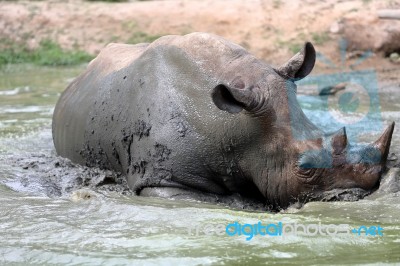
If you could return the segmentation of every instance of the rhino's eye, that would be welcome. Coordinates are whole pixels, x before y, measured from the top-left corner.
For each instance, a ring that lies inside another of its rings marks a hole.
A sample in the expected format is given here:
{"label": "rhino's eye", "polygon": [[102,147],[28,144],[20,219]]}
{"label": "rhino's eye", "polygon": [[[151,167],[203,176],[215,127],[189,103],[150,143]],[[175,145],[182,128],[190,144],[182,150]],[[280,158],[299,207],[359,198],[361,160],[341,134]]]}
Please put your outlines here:
{"label": "rhino's eye", "polygon": [[303,168],[303,167],[299,165],[297,168],[297,176],[301,177],[302,178],[312,178],[314,176],[316,169],[314,168]]}
{"label": "rhino's eye", "polygon": [[311,182],[318,176],[323,173],[324,169],[332,167],[332,156],[324,149],[319,150],[310,150],[305,152],[301,154],[297,164],[296,175],[303,179],[307,179],[307,182]]}
{"label": "rhino's eye", "polygon": [[324,149],[320,150],[312,150],[304,152],[301,156],[298,163],[299,168],[304,169],[318,169],[331,168],[332,166],[332,156]]}
{"label": "rhino's eye", "polygon": [[318,184],[318,183],[322,177],[326,174],[325,171],[327,169],[319,168],[302,168],[299,166],[297,166],[296,176],[300,179],[301,179],[301,182],[309,184]]}

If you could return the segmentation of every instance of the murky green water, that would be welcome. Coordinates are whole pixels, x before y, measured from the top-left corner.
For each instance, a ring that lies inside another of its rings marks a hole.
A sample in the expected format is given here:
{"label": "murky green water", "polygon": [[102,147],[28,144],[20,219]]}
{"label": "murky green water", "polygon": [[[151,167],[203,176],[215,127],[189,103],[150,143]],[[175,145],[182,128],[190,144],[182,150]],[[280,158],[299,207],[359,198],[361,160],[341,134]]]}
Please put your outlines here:
{"label": "murky green water", "polygon": [[[76,192],[65,193],[60,197],[49,197],[44,193],[46,172],[51,175],[54,164],[33,165],[29,168],[20,166],[16,161],[36,156],[55,157],[50,128],[52,111],[59,94],[65,87],[83,68],[35,68],[24,66],[0,71],[0,264],[23,264],[116,265],[228,265],[287,264],[328,265],[361,264],[379,265],[400,263],[400,193],[384,193],[356,202],[311,203],[299,210],[291,209],[284,213],[275,214],[255,212],[245,212],[207,204],[128,196],[113,192],[88,192],[91,196],[87,201],[78,197]],[[348,234],[341,235],[289,236],[257,236],[246,242],[246,236],[206,235],[203,230],[206,224],[216,225],[236,222],[243,223],[293,223],[333,225],[347,224],[351,227],[379,225],[383,228],[383,236],[371,236]],[[386,93],[381,97],[383,102],[390,100],[393,104],[383,104],[383,119],[399,121],[399,93],[392,93],[389,98]],[[399,134],[397,129],[394,141],[394,150],[399,150]],[[188,229],[195,226],[200,228],[197,236],[194,229],[190,235]],[[39,176],[34,167],[45,169]],[[311,99],[303,99],[303,107]],[[371,134],[368,138],[374,139],[377,135]]]}

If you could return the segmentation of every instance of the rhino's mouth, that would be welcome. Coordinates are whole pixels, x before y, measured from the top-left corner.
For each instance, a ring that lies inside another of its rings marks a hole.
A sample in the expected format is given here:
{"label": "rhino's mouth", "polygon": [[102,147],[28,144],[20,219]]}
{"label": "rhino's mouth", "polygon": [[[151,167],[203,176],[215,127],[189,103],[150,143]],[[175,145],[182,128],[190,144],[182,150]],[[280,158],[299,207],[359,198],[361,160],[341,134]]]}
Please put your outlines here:
{"label": "rhino's mouth", "polygon": [[369,195],[376,190],[375,189],[371,190],[366,190],[359,188],[347,188],[345,189],[333,189],[328,191],[324,191],[308,193],[303,194],[299,196],[298,204],[299,203],[303,205],[308,202],[315,201],[331,202],[332,201],[347,201],[351,202],[360,200]]}

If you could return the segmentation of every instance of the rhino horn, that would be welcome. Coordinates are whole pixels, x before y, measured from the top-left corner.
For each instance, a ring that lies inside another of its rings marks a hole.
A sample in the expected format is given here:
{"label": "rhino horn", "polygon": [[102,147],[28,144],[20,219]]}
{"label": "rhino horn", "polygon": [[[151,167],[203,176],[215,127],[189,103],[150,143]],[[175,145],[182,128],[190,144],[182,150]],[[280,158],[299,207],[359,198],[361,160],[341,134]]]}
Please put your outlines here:
{"label": "rhino horn", "polygon": [[391,142],[392,136],[394,129],[395,124],[393,121],[386,129],[383,133],[372,145],[374,147],[378,149],[381,153],[381,163],[386,163],[386,162],[388,155]]}
{"label": "rhino horn", "polygon": [[348,144],[348,141],[345,127],[343,127],[333,134],[331,142],[333,150],[335,154],[341,154],[346,148]]}

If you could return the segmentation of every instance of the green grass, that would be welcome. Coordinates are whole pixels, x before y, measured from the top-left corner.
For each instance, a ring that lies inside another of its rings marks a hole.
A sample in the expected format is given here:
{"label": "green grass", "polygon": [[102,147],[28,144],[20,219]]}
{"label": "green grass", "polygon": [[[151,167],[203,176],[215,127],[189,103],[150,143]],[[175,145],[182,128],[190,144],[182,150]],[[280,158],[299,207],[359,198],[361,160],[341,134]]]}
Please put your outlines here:
{"label": "green grass", "polygon": [[62,49],[59,45],[54,42],[50,40],[42,40],[39,45],[39,47],[33,50],[28,49],[25,45],[17,43],[7,42],[2,42],[0,46],[0,66],[9,64],[28,63],[32,63],[37,65],[50,66],[59,66],[74,65],[90,61],[94,57],[87,53],[79,50],[74,51],[66,50]]}
{"label": "green grass", "polygon": [[281,0],[273,0],[273,8],[278,9],[280,8],[282,4]]}
{"label": "green grass", "polygon": [[299,52],[303,47],[304,44],[297,41],[284,41],[280,39],[278,39],[277,42],[277,44],[279,48],[284,47],[286,47],[290,52],[294,54]]}
{"label": "green grass", "polygon": [[150,43],[164,35],[152,35],[141,31],[137,31],[136,33],[135,31],[127,41],[127,43],[133,44],[142,43]]}
{"label": "green grass", "polygon": [[298,53],[303,47],[305,45],[302,43],[289,43],[288,45],[288,49],[294,54]]}
{"label": "green grass", "polygon": [[317,45],[321,45],[330,40],[330,37],[328,33],[326,32],[320,32],[322,33],[314,32],[316,33],[312,33],[312,38],[313,42]]}
{"label": "green grass", "polygon": [[109,2],[113,3],[122,2],[128,2],[128,0],[88,0],[86,1],[95,2]]}
{"label": "green grass", "polygon": [[123,41],[130,44],[145,43],[150,43],[163,36],[166,34],[157,34],[153,35],[143,31],[139,28],[138,23],[135,21],[126,21],[122,23],[122,27],[126,33],[127,32],[133,33],[129,36],[128,34],[128,39],[124,39]]}

